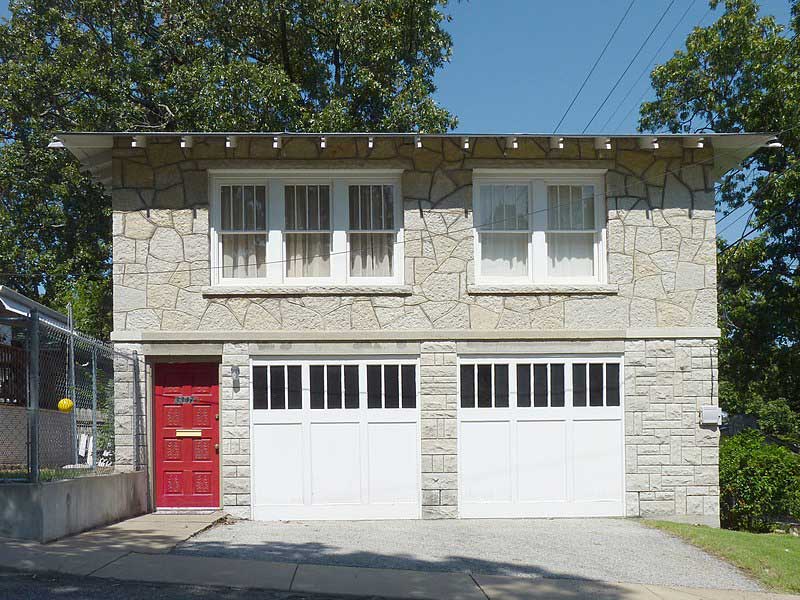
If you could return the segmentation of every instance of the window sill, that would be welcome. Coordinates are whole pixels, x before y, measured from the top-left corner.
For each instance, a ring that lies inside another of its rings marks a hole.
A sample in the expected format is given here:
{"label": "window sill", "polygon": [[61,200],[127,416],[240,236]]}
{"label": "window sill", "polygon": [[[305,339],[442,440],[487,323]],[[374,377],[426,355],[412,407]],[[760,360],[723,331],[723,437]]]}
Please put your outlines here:
{"label": "window sill", "polygon": [[221,285],[203,288],[202,293],[203,297],[258,297],[281,296],[407,296],[412,294],[412,287],[407,285],[329,285],[287,286],[283,285],[265,286],[225,286]]}
{"label": "window sill", "polygon": [[472,284],[467,286],[467,293],[471,295],[586,295],[590,294],[603,295],[615,295],[619,292],[617,284]]}

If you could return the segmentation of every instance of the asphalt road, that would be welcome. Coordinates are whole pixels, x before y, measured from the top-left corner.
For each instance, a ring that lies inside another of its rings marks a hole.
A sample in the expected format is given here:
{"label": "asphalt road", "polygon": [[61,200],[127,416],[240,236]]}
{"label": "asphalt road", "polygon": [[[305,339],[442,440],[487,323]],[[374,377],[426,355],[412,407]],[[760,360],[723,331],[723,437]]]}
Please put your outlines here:
{"label": "asphalt road", "polygon": [[[347,600],[340,596],[245,590],[191,586],[132,583],[89,577],[80,577],[51,573],[34,573],[0,569],[0,599],[19,600],[163,600],[169,599],[194,600]],[[348,596],[348,600],[382,600],[378,597],[370,596],[357,597]]]}

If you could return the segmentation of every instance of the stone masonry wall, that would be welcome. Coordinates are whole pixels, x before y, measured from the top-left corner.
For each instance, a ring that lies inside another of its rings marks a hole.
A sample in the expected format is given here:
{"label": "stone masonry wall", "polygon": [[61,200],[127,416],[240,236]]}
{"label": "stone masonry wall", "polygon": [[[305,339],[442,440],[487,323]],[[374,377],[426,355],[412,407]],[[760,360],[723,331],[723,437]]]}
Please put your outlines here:
{"label": "stone masonry wall", "polygon": [[[250,400],[250,378],[248,345],[244,343],[230,343],[223,346],[220,393],[221,453],[222,503],[226,511],[233,516],[243,518],[250,518],[250,422],[249,418]],[[232,375],[233,366],[239,366],[239,380],[237,386]]]}
{"label": "stone masonry wall", "polygon": [[717,405],[717,341],[709,339],[681,339],[677,340],[631,340],[625,344],[626,506],[627,516],[674,516],[688,520],[719,525],[718,450],[719,432],[717,426],[699,426],[698,411],[701,405]]}
{"label": "stone masonry wall", "polygon": [[[147,421],[146,366],[140,344],[127,344],[119,343],[115,345],[114,364],[114,433],[115,437],[114,458],[115,469],[124,472],[145,468],[147,464]],[[133,358],[133,352],[137,352],[139,364],[137,381]]]}
{"label": "stone masonry wall", "polygon": [[[505,151],[495,139],[479,138],[465,152],[454,139],[425,140],[425,148],[416,149],[412,139],[377,139],[371,151],[365,141],[331,137],[324,151],[314,139],[288,138],[280,150],[271,149],[271,139],[242,139],[236,149],[225,149],[223,139],[196,139],[193,149],[180,149],[177,139],[150,139],[146,148],[132,149],[121,140],[114,151],[113,225],[114,229],[114,335],[143,332],[282,331],[365,331],[415,331],[424,338],[424,332],[439,330],[476,330],[490,333],[601,329],[716,327],[716,279],[712,149],[684,149],[678,141],[664,140],[658,150],[638,150],[635,139],[615,141],[613,150],[595,150],[591,140],[569,140],[565,150],[551,150],[546,140],[520,139],[520,149]],[[375,296],[337,293],[320,296],[242,296],[209,294],[208,169],[311,168],[403,168],[405,279],[411,293]],[[472,168],[607,168],[606,189],[608,286],[600,293],[533,290],[525,294],[474,293]],[[625,354],[626,467],[627,513],[633,516],[678,515],[712,522],[718,518],[717,431],[697,426],[699,406],[716,403],[716,340],[705,339],[665,339],[627,340]],[[422,453],[422,513],[425,518],[457,517],[456,342],[422,342],[420,361]],[[250,515],[249,351],[246,343],[225,343],[222,356],[221,393],[223,503],[226,510],[242,518]],[[131,394],[131,374],[123,364],[117,374],[117,465],[134,465],[131,415],[120,398]],[[231,367],[240,367],[239,386],[234,385]],[[136,344],[118,344],[119,349],[133,350]]]}
{"label": "stone masonry wall", "polygon": [[[197,140],[193,148],[181,150],[177,139],[151,140],[146,148],[117,147],[114,151],[114,331],[270,330],[311,331],[469,329],[488,330],[716,326],[715,237],[711,149],[685,149],[676,141],[665,140],[658,150],[637,150],[634,140],[615,141],[614,150],[594,150],[591,140],[571,141],[564,150],[550,150],[545,140],[521,139],[519,149],[504,154],[494,139],[478,138],[466,152],[453,139],[426,140],[424,149],[415,149],[412,139],[377,139],[371,151],[364,141],[331,138],[323,151],[313,139],[288,139],[281,150],[273,150],[269,139],[240,139],[238,148],[226,150],[222,139]],[[245,168],[401,168],[404,205],[406,283],[412,287],[410,295],[355,296],[340,292],[323,296],[222,296],[209,294],[208,169]],[[473,279],[472,169],[479,167],[543,168],[607,168],[608,282],[615,287],[603,294],[561,294],[556,291],[509,295],[472,293],[468,288]]]}
{"label": "stone masonry wall", "polygon": [[420,357],[420,397],[422,444],[422,518],[453,518],[458,516],[457,461],[457,358],[455,342],[422,342]]}

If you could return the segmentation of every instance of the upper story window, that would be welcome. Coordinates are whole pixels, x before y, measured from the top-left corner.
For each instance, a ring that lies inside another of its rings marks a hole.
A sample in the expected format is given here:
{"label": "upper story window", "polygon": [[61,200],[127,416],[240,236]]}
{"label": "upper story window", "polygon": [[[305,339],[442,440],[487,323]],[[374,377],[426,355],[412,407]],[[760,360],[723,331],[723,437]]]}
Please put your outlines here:
{"label": "upper story window", "polygon": [[213,284],[282,285],[401,284],[403,279],[403,218],[398,171],[315,171],[272,171],[263,175],[212,172],[211,193],[211,260]]}
{"label": "upper story window", "polygon": [[605,220],[604,177],[600,171],[565,172],[476,170],[474,174],[474,220],[476,232],[476,282],[481,283],[525,284],[530,283],[577,284],[606,283],[605,250]]}

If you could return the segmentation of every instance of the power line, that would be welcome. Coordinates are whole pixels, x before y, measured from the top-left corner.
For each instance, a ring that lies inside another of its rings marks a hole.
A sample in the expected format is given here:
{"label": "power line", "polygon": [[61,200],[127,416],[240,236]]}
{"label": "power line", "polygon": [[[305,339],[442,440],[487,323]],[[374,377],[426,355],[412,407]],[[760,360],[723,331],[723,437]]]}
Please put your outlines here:
{"label": "power line", "polygon": [[[636,108],[640,107],[642,102],[647,94],[650,90],[649,85],[642,93],[639,98],[637,102],[633,105],[623,117],[617,124],[614,129],[614,131],[618,131],[622,127],[623,123],[627,120],[630,115]],[[695,27],[700,27],[707,17],[713,10],[709,8],[703,16],[698,22]]]}
{"label": "power line", "polygon": [[685,10],[653,55],[650,61],[646,64],[630,87],[625,95],[607,119],[603,126],[604,131],[606,128],[633,91],[635,87],[652,66],[655,62],[663,48],[672,37],[677,29],[683,21],[698,0],[690,0]]}
{"label": "power line", "polygon": [[601,52],[598,56],[582,83],[555,127],[553,133],[556,133],[571,109],[584,88],[586,84],[598,65],[632,8],[636,0],[631,0],[631,1],[606,43]]}
{"label": "power line", "polygon": [[604,99],[598,107],[592,117],[584,128],[582,133],[585,133],[591,124],[605,105],[624,77],[648,42],[673,5],[676,0],[671,0],[649,33],[627,65],[625,69],[616,81]]}

